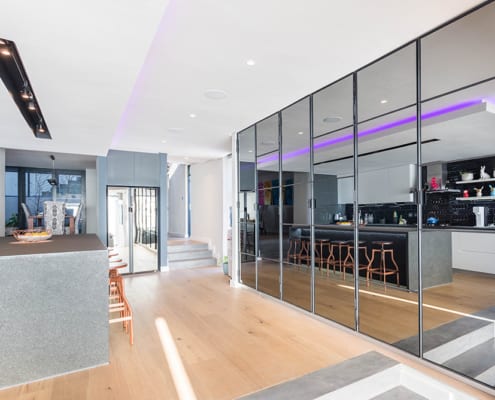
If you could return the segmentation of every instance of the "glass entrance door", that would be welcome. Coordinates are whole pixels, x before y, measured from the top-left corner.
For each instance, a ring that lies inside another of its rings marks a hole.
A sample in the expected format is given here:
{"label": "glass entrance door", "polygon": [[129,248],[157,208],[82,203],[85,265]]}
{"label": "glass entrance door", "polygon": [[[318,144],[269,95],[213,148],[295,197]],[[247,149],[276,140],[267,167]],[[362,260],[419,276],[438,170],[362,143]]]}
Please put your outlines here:
{"label": "glass entrance door", "polygon": [[107,187],[107,221],[108,245],[115,248],[121,257],[128,265],[127,269],[122,269],[121,273],[136,273],[154,271],[158,270],[158,189],[154,188],[132,187]]}

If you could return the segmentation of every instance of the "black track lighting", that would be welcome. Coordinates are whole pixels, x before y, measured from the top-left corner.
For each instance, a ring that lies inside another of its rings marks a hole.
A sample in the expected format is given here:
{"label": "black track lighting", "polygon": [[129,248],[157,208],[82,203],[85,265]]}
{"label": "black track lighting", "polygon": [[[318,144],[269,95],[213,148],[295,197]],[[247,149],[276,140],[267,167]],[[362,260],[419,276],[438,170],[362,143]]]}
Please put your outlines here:
{"label": "black track lighting", "polygon": [[16,45],[14,42],[6,39],[0,38],[0,77],[24,118],[37,138],[52,139],[46,123],[43,117],[40,105],[36,98],[33,88],[29,80]]}

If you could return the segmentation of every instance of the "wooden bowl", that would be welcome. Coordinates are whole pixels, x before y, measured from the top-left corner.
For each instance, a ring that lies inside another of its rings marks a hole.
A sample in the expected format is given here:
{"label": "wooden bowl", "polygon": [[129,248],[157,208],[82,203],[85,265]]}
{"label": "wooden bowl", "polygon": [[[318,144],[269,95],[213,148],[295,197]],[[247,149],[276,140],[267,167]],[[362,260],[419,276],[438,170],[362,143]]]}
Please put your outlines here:
{"label": "wooden bowl", "polygon": [[29,229],[27,230],[16,230],[12,232],[15,239],[22,242],[38,242],[47,240],[51,239],[52,235],[52,231],[48,229]]}

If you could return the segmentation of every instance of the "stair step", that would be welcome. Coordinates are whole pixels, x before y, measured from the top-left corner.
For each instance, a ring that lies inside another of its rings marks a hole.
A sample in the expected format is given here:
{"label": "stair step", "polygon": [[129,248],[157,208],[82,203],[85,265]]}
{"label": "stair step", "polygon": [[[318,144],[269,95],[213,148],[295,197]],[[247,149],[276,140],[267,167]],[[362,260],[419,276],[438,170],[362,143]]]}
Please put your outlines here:
{"label": "stair step", "polygon": [[462,374],[473,377],[483,377],[491,382],[484,382],[490,385],[494,385],[495,374],[489,372],[489,370],[495,367],[495,338],[492,338],[476,346],[471,348],[457,356],[444,363],[445,366]]}
{"label": "stair step", "polygon": [[215,266],[217,263],[216,259],[212,257],[207,257],[209,258],[204,258],[191,260],[187,260],[169,261],[168,264],[170,270],[183,269],[199,267],[206,266]]}
{"label": "stair step", "polygon": [[193,243],[195,244],[174,245],[169,245],[168,248],[168,254],[173,253],[198,250],[207,250],[208,248],[208,244],[204,243]]}
{"label": "stair step", "polygon": [[211,251],[206,249],[207,250],[200,250],[188,251],[180,252],[168,253],[168,260],[170,261],[191,260],[203,258],[209,258],[213,257]]}

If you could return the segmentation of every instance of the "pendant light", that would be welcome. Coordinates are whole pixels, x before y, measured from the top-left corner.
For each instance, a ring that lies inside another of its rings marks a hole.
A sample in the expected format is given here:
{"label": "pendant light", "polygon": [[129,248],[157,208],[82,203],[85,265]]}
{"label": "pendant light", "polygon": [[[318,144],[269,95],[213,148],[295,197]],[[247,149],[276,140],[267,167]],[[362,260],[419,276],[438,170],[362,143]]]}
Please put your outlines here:
{"label": "pendant light", "polygon": [[47,180],[50,185],[52,186],[56,186],[57,184],[55,169],[55,159],[54,155],[50,155],[50,157],[52,161],[52,178],[51,178]]}

